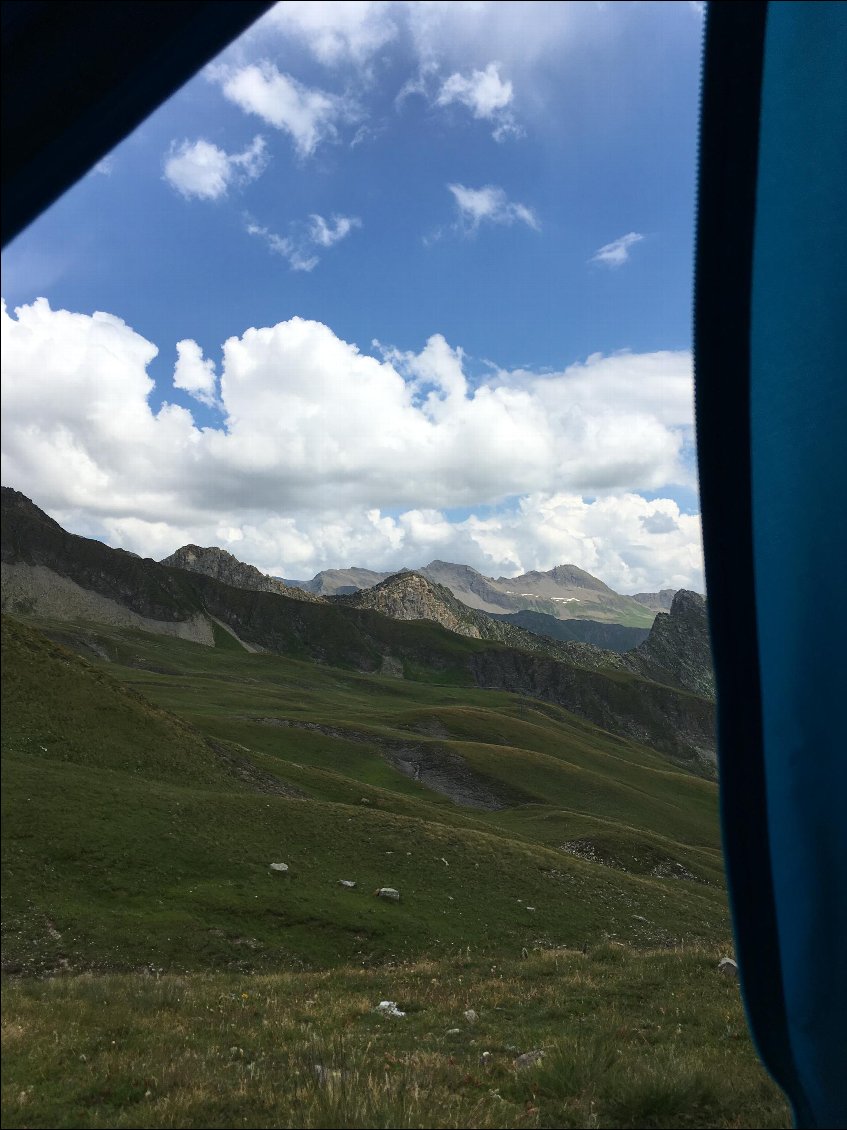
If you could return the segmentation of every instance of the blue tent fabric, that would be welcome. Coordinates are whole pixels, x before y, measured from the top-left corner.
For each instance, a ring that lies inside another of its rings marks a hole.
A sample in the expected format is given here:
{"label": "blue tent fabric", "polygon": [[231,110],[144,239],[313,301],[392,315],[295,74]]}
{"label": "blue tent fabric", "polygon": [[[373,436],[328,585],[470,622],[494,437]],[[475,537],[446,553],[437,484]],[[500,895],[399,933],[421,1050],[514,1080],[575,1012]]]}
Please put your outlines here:
{"label": "blue tent fabric", "polygon": [[719,765],[725,854],[743,990],[752,1032],[765,1064],[790,1097],[799,1127],[847,1127],[847,812],[847,717],[839,699],[847,669],[847,603],[839,591],[847,544],[844,495],[847,446],[841,436],[847,416],[847,4],[826,2],[733,3],[709,5],[702,103],[695,322],[697,421],[707,580],[718,693]]}

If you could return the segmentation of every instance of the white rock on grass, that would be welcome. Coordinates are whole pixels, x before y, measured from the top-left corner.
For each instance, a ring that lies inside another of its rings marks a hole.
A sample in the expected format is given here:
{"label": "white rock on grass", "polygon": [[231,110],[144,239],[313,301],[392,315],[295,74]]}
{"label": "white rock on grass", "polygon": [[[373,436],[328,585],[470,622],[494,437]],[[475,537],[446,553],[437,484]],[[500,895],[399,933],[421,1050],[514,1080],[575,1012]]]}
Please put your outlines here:
{"label": "white rock on grass", "polygon": [[284,873],[289,871],[289,865],[283,862],[273,862],[269,864],[270,870],[280,873]]}
{"label": "white rock on grass", "polygon": [[728,976],[733,976],[737,977],[738,973],[737,963],[732,958],[724,957],[718,962],[718,971],[722,974]]}
{"label": "white rock on grass", "polygon": [[469,1009],[464,1012],[464,1016],[468,1023],[473,1024],[477,1022],[479,1018],[475,1010]]}
{"label": "white rock on grass", "polygon": [[384,1000],[379,1003],[376,1010],[386,1016],[397,1018],[405,1017],[406,1013],[397,1007],[397,1002],[388,1000]]}
{"label": "white rock on grass", "polygon": [[400,894],[398,890],[388,887],[381,887],[375,891],[376,896],[389,901],[398,902],[400,901]]}
{"label": "white rock on grass", "polygon": [[343,879],[338,881],[338,885],[348,889],[356,888],[356,882],[351,880],[345,880]]}

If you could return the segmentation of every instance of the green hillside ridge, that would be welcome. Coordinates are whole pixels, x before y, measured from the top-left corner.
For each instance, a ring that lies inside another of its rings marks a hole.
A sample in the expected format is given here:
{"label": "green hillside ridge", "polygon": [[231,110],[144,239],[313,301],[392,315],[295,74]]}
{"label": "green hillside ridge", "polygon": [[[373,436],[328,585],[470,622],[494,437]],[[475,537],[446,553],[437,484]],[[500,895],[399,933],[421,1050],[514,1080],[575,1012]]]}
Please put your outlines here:
{"label": "green hillside ridge", "polygon": [[[79,628],[80,646],[110,656],[96,665],[70,655],[23,624],[4,626],[5,665],[17,673],[4,686],[4,959],[11,970],[138,968],[152,961],[170,968],[317,966],[434,954],[469,945],[519,950],[529,944],[578,945],[613,934],[640,945],[713,938],[726,930],[713,785],[675,768],[660,755],[509,695],[405,682],[128,632]],[[391,754],[404,744],[447,751],[509,806],[494,810],[469,808],[401,772]],[[593,831],[620,856],[616,865],[589,863],[561,845],[591,837]],[[640,852],[684,868],[685,880],[623,869],[620,860]],[[383,903],[372,894],[382,884],[401,889],[400,905]],[[274,860],[290,864],[283,877],[268,870]],[[325,736],[317,726],[348,733],[348,738]],[[342,877],[357,881],[355,891],[337,886]],[[268,724],[270,718],[311,728]]]}

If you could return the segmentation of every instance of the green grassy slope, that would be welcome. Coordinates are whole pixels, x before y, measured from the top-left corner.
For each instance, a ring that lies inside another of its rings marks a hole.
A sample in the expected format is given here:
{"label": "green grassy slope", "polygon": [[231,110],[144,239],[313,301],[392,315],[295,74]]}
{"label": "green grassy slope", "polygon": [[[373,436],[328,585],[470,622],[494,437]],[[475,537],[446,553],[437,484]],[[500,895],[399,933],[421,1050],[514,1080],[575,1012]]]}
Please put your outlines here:
{"label": "green grassy slope", "polygon": [[[289,659],[115,630],[50,628],[78,649],[109,656],[109,662],[86,663],[17,622],[4,628],[4,953],[8,968],[31,971],[61,967],[270,968],[372,962],[475,948],[515,954],[536,944],[577,946],[610,936],[644,945],[724,935],[726,919],[719,867],[714,785],[680,770],[653,751],[604,733],[557,708],[503,693],[366,675]],[[382,884],[401,889],[400,904],[385,903],[372,894]],[[489,801],[488,808],[456,803],[456,790]],[[272,860],[290,864],[288,876],[269,871]],[[684,869],[687,879],[663,877],[674,864]],[[605,864],[587,861],[587,841]],[[356,880],[354,891],[338,887],[339,879]],[[410,764],[424,766],[417,781]]]}

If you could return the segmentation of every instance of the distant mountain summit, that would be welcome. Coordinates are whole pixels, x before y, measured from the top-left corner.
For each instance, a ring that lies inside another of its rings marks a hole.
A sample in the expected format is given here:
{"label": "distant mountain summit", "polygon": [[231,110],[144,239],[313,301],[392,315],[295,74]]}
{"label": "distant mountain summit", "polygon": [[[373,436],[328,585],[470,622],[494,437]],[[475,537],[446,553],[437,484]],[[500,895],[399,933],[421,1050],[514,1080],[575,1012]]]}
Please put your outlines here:
{"label": "distant mountain summit", "polygon": [[364,568],[351,567],[346,569],[331,569],[322,571],[309,581],[296,582],[297,587],[320,596],[344,595],[370,588],[394,574],[387,572],[379,572]]}
{"label": "distant mountain summit", "polygon": [[306,590],[288,585],[278,579],[262,573],[255,567],[240,561],[229,552],[217,547],[201,547],[191,544],[178,548],[173,554],[159,561],[162,565],[203,574],[236,588],[262,592],[271,592],[298,600],[317,601],[321,598]]}
{"label": "distant mountain summit", "polygon": [[545,572],[531,571],[512,578],[488,578],[468,566],[436,560],[420,570],[423,575],[447,587],[460,600],[471,607],[490,613],[510,613],[528,611],[549,615],[561,620],[582,619],[646,628],[650,628],[653,618],[650,610],[630,597],[618,594],[603,582],[573,565],[562,565]]}
{"label": "distant mountain summit", "polygon": [[560,595],[560,590],[584,590],[617,596],[611,588],[602,581],[574,565],[564,564],[545,571],[533,570],[513,578],[500,577],[495,583],[522,588],[529,588],[540,594]]}
{"label": "distant mountain summit", "polygon": [[658,592],[652,593],[638,593],[633,595],[632,599],[643,605],[654,612],[663,612],[670,611],[674,596],[678,590],[670,589],[663,589]]}

